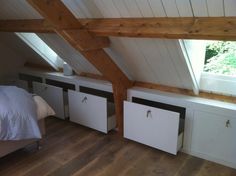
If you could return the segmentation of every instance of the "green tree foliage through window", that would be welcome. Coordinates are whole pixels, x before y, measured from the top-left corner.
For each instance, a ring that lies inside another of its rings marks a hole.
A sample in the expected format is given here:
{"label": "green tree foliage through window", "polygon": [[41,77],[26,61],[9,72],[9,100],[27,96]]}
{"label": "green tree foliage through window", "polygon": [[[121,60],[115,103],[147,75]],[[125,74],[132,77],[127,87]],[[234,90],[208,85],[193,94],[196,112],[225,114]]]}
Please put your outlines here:
{"label": "green tree foliage through window", "polygon": [[206,50],[205,63],[204,70],[205,72],[209,72],[217,74],[221,74],[225,75],[236,76],[236,42],[226,41],[211,41],[207,43]]}

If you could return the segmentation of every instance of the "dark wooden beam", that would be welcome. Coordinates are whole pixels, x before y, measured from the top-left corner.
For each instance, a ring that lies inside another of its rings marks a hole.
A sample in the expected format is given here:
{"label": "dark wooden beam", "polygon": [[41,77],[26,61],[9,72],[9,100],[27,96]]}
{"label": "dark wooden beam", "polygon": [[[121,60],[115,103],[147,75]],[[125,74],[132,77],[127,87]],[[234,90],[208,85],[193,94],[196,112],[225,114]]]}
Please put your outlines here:
{"label": "dark wooden beam", "polygon": [[0,31],[3,32],[25,32],[42,33],[55,33],[53,26],[45,20],[37,19],[35,20],[0,20]]}
{"label": "dark wooden beam", "polygon": [[[110,57],[103,49],[108,42],[108,38],[104,37],[97,37],[93,36],[90,32],[86,30],[83,26],[73,15],[60,0],[26,0],[54,27],[54,31],[81,53],[83,56],[99,70],[107,80],[111,81],[113,85],[120,85],[121,89],[116,89],[116,91],[123,91],[118,94],[126,94],[127,88],[131,87],[133,83],[132,83],[120,69],[113,61]],[[115,101],[116,107],[121,107],[118,114],[116,112],[116,118],[119,123],[123,118],[123,114],[120,113],[123,109],[123,102],[119,101]],[[118,130],[122,133],[123,126],[119,126],[122,124],[118,123]]]}
{"label": "dark wooden beam", "polygon": [[[74,30],[78,30],[82,28],[86,28],[88,32],[89,32],[95,36],[100,36],[105,37],[109,36],[124,37],[151,38],[158,38],[181,39],[194,39],[227,40],[236,40],[236,17],[204,17],[194,18],[188,17],[184,18],[135,18],[95,19],[79,19],[80,26],[67,24],[63,21],[61,28]],[[53,32],[53,26],[52,26],[43,20],[0,20],[0,31],[32,32]]]}

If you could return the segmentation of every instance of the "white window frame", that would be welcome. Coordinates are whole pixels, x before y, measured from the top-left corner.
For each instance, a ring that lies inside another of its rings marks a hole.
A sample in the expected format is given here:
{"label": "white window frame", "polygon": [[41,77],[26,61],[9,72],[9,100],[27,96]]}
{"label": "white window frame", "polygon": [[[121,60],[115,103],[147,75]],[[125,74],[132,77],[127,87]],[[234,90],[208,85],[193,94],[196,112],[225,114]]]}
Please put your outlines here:
{"label": "white window frame", "polygon": [[21,39],[36,52],[49,64],[56,70],[59,71],[59,70],[63,65],[63,61],[48,45],[34,33],[14,33]]}
{"label": "white window frame", "polygon": [[236,77],[234,76],[223,75],[207,72],[202,72],[200,84],[200,90],[204,91],[209,92],[231,96],[236,96]]}

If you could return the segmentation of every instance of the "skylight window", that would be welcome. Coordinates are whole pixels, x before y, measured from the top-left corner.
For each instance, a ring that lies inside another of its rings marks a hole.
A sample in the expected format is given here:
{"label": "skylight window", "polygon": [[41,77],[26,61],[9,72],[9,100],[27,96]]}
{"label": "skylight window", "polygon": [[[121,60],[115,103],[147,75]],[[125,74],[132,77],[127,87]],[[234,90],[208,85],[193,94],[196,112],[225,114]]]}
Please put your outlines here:
{"label": "skylight window", "polygon": [[63,61],[48,45],[34,33],[17,33],[15,34],[19,37],[29,46],[36,52],[48,63],[55,69],[58,70],[63,67]]}
{"label": "skylight window", "polygon": [[236,76],[236,42],[228,41],[208,41],[206,47],[205,63],[204,68],[204,72],[208,72],[213,74],[217,74],[231,76]]}

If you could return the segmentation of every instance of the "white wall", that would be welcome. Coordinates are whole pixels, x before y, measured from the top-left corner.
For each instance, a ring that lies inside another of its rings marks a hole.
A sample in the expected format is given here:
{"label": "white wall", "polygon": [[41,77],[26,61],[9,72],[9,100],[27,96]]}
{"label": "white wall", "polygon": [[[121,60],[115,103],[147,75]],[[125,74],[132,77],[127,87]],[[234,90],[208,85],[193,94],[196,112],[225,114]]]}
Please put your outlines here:
{"label": "white wall", "polygon": [[13,80],[17,77],[17,73],[19,69],[23,66],[25,62],[29,62],[34,64],[46,66],[48,65],[37,53],[28,46],[19,38],[13,33],[10,33],[0,32],[0,84],[11,82]]}
{"label": "white wall", "polygon": [[20,68],[21,67],[25,64],[23,63],[27,60],[24,59],[19,55],[11,49],[2,43],[0,41],[0,84],[7,83],[10,81],[14,80],[17,76],[17,73]]}

